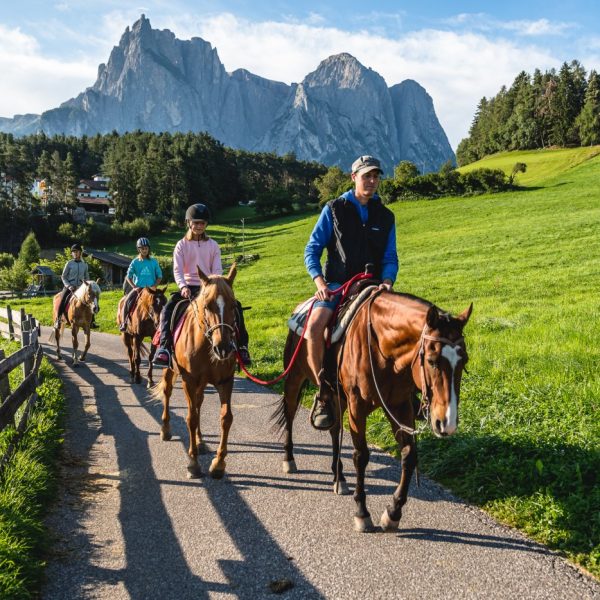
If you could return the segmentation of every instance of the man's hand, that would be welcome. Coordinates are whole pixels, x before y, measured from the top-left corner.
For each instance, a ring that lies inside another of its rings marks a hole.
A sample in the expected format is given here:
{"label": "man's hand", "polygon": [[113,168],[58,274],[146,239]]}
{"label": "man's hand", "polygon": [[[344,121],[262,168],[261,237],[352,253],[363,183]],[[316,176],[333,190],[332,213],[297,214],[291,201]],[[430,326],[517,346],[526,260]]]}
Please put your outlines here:
{"label": "man's hand", "polygon": [[189,299],[191,296],[191,292],[189,287],[188,286],[184,286],[181,290],[181,294],[183,298]]}
{"label": "man's hand", "polygon": [[317,287],[317,291],[314,296],[320,301],[327,301],[331,299],[331,290],[329,290],[323,277],[318,275],[314,280]]}

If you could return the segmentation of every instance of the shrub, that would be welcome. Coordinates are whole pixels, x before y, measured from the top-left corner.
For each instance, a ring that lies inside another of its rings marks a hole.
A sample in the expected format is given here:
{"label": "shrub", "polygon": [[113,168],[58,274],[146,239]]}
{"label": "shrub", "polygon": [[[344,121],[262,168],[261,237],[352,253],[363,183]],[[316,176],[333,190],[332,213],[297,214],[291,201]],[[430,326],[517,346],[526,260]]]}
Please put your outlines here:
{"label": "shrub", "polygon": [[13,265],[15,261],[15,257],[12,254],[8,253],[0,253],[0,269],[9,268]]}
{"label": "shrub", "polygon": [[21,260],[18,258],[10,268],[5,268],[0,270],[0,289],[4,290],[8,290],[13,292],[19,294],[25,290],[29,284],[31,275],[28,266]]}

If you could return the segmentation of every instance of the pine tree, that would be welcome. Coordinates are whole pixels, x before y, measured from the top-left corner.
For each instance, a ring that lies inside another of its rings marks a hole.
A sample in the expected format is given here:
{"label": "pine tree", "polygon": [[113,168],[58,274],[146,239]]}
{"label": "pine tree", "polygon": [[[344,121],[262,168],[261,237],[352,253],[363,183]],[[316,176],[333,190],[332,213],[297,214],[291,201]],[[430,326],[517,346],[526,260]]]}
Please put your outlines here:
{"label": "pine tree", "polygon": [[583,107],[575,122],[577,128],[580,141],[582,145],[593,145],[600,144],[600,81],[598,75],[595,70],[591,70],[589,78]]}

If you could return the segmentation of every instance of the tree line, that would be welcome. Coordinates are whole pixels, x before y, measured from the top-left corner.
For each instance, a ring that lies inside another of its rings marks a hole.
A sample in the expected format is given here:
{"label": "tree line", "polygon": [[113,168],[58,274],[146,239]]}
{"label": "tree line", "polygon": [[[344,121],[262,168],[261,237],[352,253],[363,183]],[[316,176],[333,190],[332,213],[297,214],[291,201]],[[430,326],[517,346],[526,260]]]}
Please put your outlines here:
{"label": "tree line", "polygon": [[600,83],[597,72],[593,70],[587,75],[585,69],[576,59],[569,63],[565,62],[557,73],[554,68],[543,73],[537,68],[532,76],[524,71],[518,74],[510,88],[502,87],[496,96],[480,100],[467,137],[460,142],[456,152],[458,165],[463,165],[476,161],[487,155],[502,151],[538,149],[556,146],[564,147],[600,144]]}
{"label": "tree line", "polygon": [[[206,133],[154,133],[137,131],[130,133],[76,137],[61,135],[49,137],[42,133],[19,138],[0,132],[0,232],[8,243],[3,249],[16,248],[25,235],[16,242],[11,238],[33,218],[38,239],[43,243],[48,243],[47,237],[59,231],[60,225],[77,205],[77,185],[81,179],[88,179],[99,173],[110,178],[109,189],[115,211],[116,223],[122,225],[140,218],[157,218],[164,224],[182,221],[187,206],[195,202],[204,202],[215,213],[228,206],[253,199],[269,215],[271,196],[285,193],[289,203],[317,202],[317,192],[312,183],[316,177],[326,172],[326,167],[316,162],[299,161],[293,154],[278,156],[272,153],[253,153],[226,147]],[[46,181],[46,199],[43,207],[31,192],[35,178]]]}

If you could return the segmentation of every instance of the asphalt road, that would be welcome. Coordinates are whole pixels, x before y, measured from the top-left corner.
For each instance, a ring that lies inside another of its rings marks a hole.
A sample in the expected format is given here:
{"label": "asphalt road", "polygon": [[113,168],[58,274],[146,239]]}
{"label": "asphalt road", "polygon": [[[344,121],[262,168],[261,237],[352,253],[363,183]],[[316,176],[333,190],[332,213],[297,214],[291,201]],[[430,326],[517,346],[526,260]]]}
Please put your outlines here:
{"label": "asphalt road", "polygon": [[[269,418],[278,396],[244,379],[236,379],[233,401],[234,421],[231,432],[226,476],[221,480],[187,480],[185,402],[178,384],[172,403],[172,441],[162,442],[159,433],[162,406],[149,397],[144,385],[130,386],[124,348],[119,337],[94,332],[87,362],[73,370],[70,359],[56,363],[63,376],[69,401],[60,499],[48,522],[56,538],[43,593],[43,599],[250,599],[279,597],[270,589],[273,582],[292,586],[279,594],[285,599],[405,599],[472,598],[583,599],[600,598],[600,583],[587,576],[550,551],[491,519],[478,509],[460,501],[439,486],[422,478],[420,489],[413,484],[398,534],[357,534],[353,528],[353,496],[335,496],[331,486],[329,435],[310,428],[307,411],[301,409],[295,425],[297,474],[283,474],[281,445],[270,429]],[[376,524],[399,479],[399,463],[383,453],[373,449],[367,480],[368,505]],[[210,452],[200,458],[206,474],[218,441],[218,398],[209,387],[201,416]],[[343,461],[351,489],[354,484],[350,437],[345,435]],[[62,342],[70,350],[69,331]],[[56,358],[51,346],[45,346],[51,359]],[[49,339],[46,327],[41,338]]]}

